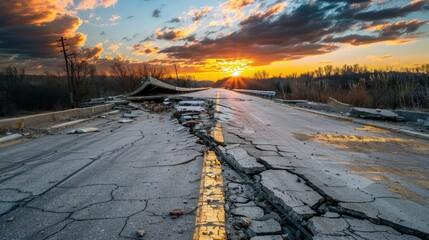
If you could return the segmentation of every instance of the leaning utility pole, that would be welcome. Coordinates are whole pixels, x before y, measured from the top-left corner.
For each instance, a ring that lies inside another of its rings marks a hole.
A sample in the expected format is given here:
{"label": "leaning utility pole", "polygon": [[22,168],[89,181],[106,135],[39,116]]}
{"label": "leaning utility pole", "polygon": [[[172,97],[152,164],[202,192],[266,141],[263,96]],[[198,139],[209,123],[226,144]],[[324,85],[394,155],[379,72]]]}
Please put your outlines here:
{"label": "leaning utility pole", "polygon": [[71,80],[69,68],[67,51],[66,46],[69,46],[69,44],[65,44],[64,42],[66,39],[61,36],[61,38],[56,42],[61,42],[61,46],[57,46],[62,48],[63,49],[59,51],[64,54],[65,63],[66,67],[68,84],[70,92],[70,102],[71,108],[74,108],[74,100],[73,91],[72,80]]}

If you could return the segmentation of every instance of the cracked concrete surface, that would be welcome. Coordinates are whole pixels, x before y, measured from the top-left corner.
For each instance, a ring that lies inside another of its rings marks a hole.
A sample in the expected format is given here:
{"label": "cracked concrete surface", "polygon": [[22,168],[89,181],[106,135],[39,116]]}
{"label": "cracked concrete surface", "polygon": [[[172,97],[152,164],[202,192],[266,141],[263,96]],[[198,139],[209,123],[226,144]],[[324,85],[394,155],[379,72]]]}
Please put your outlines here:
{"label": "cracked concrete surface", "polygon": [[[229,119],[221,119],[224,134],[225,150],[230,145],[243,149],[268,169],[253,177],[255,184],[260,184],[263,190],[274,200],[285,202],[284,208],[291,209],[290,214],[298,220],[314,234],[316,239],[429,239],[429,179],[428,142],[407,137],[390,132],[370,131],[362,131],[359,125],[318,116],[310,113],[297,111],[289,107],[264,99],[240,94],[222,89],[213,89],[188,95],[198,97],[215,98],[218,94],[219,102],[226,107]],[[351,220],[360,221],[358,227],[386,228],[386,231],[366,231],[358,230],[350,224]],[[338,136],[333,141],[299,137],[305,135]],[[325,234],[327,229],[336,229],[331,225],[335,220],[339,227],[334,233]],[[320,216],[328,213],[330,215],[339,214],[340,220]],[[376,146],[371,146],[385,140],[382,151]],[[406,146],[412,149],[404,150],[403,142],[412,143]],[[358,147],[352,147],[355,139],[359,140]],[[304,185],[295,188],[296,183]],[[338,148],[339,143],[346,147]],[[308,210],[303,212],[300,206]],[[244,101],[236,101],[239,97]],[[273,175],[274,170],[279,174]]]}
{"label": "cracked concrete surface", "polygon": [[[147,239],[190,239],[193,232],[201,171],[203,146],[196,143],[198,139],[185,131],[176,132],[177,124],[169,119],[168,114],[162,115],[144,113],[134,122],[122,125],[110,119],[99,119],[84,125],[99,128],[100,132],[77,135],[67,135],[65,130],[12,146],[1,149],[0,158],[0,239],[137,239],[136,231],[145,230]],[[174,220],[169,217],[169,211],[174,209],[185,209],[185,215]]]}

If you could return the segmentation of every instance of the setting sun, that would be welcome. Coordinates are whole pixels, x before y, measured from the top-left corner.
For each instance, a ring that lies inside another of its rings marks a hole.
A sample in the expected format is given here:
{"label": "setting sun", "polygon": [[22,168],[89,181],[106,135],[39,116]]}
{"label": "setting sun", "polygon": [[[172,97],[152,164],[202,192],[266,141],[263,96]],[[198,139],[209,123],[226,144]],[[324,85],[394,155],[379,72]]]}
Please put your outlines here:
{"label": "setting sun", "polygon": [[237,77],[235,76],[240,76],[241,72],[242,71],[236,71],[234,72],[233,72],[231,76]]}

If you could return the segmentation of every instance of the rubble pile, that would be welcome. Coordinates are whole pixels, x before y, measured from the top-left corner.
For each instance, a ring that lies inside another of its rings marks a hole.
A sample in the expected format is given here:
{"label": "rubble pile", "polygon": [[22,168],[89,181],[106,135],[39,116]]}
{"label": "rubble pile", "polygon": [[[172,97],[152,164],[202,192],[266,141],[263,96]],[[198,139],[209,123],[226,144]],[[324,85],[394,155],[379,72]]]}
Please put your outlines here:
{"label": "rubble pile", "polygon": [[275,240],[292,239],[301,239],[303,237],[300,231],[292,227],[292,225],[268,202],[257,194],[251,185],[247,184],[245,180],[225,163],[222,164],[223,176],[225,185],[224,189],[226,202],[225,209],[227,217],[226,226],[228,239],[235,240],[248,239],[252,240],[259,239]]}
{"label": "rubble pile", "polygon": [[198,131],[206,134],[207,132],[213,125],[212,117],[209,116],[213,114],[213,110],[210,104],[206,103],[205,101],[197,100],[191,101],[179,101],[174,104],[174,108],[173,117],[176,118],[183,127],[189,128],[191,133]]}
{"label": "rubble pile", "polygon": [[163,103],[157,103],[153,101],[146,101],[141,104],[141,105],[143,108],[151,112],[158,113],[167,111],[169,108],[169,106]]}

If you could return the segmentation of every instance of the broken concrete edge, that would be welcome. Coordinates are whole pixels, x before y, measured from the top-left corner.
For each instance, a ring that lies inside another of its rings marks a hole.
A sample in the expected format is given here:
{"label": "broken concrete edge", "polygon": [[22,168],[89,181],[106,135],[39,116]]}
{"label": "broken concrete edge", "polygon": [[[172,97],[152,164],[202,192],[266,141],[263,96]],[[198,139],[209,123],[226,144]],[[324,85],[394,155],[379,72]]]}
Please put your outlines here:
{"label": "broken concrete edge", "polygon": [[363,120],[351,118],[349,117],[340,116],[323,112],[308,109],[296,107],[293,107],[293,109],[312,113],[339,120],[349,122],[353,122],[353,123],[366,125],[379,128],[382,129],[387,130],[405,135],[422,139],[429,140],[429,134],[426,134],[412,131],[408,130],[399,129],[374,123],[367,122]]}
{"label": "broken concrete edge", "polygon": [[77,108],[68,110],[38,114],[28,116],[12,118],[0,120],[0,130],[15,129],[22,129],[25,127],[30,127],[38,124],[68,120],[75,117],[87,117],[107,111],[113,108],[114,104],[109,104],[105,105],[101,105],[93,107],[83,108]]}
{"label": "broken concrete edge", "polygon": [[293,218],[289,216],[289,212],[270,198],[268,194],[255,187],[254,182],[249,176],[241,171],[235,166],[234,161],[236,161],[232,159],[231,160],[232,156],[228,155],[222,151],[220,147],[211,139],[211,137],[206,134],[196,131],[195,135],[201,139],[208,148],[213,150],[219,158],[219,160],[226,163],[233,169],[245,180],[244,184],[247,184],[253,188],[258,195],[262,196],[266,200],[279,211],[282,215],[284,217],[290,222],[298,229],[302,232],[306,239],[312,239],[313,237],[309,230],[304,226],[299,223]]}

